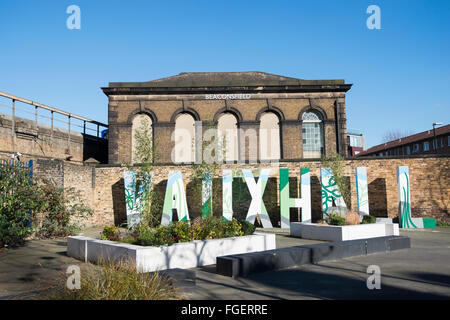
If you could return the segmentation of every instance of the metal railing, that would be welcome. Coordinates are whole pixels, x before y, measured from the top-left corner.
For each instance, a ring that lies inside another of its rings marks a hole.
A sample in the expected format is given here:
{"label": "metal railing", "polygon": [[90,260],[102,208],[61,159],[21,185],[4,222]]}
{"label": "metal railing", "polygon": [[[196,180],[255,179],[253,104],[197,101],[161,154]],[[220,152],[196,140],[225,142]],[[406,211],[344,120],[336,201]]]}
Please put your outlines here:
{"label": "metal railing", "polygon": [[[0,91],[0,97],[4,97],[12,100],[11,109],[12,124],[11,127],[11,135],[15,137],[16,131],[16,120],[15,122],[16,114],[16,101],[18,101],[28,105],[34,106],[34,113],[35,123],[36,129],[38,126],[38,117],[46,118],[50,118],[51,134],[51,140],[53,140],[54,121],[65,122],[54,118],[54,114],[59,114],[67,117],[67,121],[68,129],[68,143],[70,147],[71,121],[71,119],[75,119],[79,120],[83,122],[83,126],[77,126],[83,129],[83,134],[86,134],[86,130],[90,130],[86,126],[87,123],[92,124],[96,126],[96,135],[98,139],[100,136],[100,126],[107,129],[109,125],[88,118],[71,113],[24,98],[18,97],[17,96]],[[44,109],[50,111],[50,117],[46,117],[38,114],[38,108]],[[31,114],[32,112],[25,110],[21,110],[27,113]],[[1,106],[10,107],[8,106],[0,103]]]}

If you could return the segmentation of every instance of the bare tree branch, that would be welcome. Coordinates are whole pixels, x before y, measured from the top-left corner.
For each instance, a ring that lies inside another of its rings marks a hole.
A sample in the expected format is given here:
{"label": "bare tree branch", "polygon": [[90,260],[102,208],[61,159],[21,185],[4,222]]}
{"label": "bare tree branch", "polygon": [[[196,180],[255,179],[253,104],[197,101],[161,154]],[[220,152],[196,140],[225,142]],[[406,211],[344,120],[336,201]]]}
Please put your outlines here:
{"label": "bare tree branch", "polygon": [[414,132],[410,130],[406,130],[402,131],[397,129],[398,130],[390,130],[385,132],[382,138],[382,143],[384,143],[400,139],[410,135],[414,134]]}

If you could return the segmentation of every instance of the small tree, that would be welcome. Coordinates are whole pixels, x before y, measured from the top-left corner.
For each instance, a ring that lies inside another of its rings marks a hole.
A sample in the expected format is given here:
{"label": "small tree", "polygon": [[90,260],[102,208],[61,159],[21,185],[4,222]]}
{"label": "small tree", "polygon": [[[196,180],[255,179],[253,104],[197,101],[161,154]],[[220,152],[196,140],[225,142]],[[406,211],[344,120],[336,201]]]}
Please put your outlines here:
{"label": "small tree", "polygon": [[[216,134],[214,141],[211,142],[211,144],[215,144],[214,153],[212,156],[212,159],[205,159],[204,150],[206,149],[207,145],[206,141],[204,141],[202,136],[200,147],[200,150],[196,153],[201,155],[201,160],[199,163],[195,162],[192,167],[192,178],[193,184],[196,188],[195,195],[202,195],[195,200],[202,201],[203,192],[202,181],[211,182],[211,185],[214,177],[219,167],[218,161],[219,149],[221,145],[218,141],[218,137]],[[207,207],[211,206],[211,215],[213,215],[212,198],[209,204],[206,204]],[[202,207],[202,216],[206,215],[207,209]],[[225,154],[225,148],[222,143],[223,150],[222,154]],[[213,128],[211,124],[208,128],[209,129]],[[196,143],[193,141],[193,145]],[[211,197],[212,195],[212,189],[211,191]]]}
{"label": "small tree", "polygon": [[135,139],[134,160],[137,165],[129,166],[129,170],[134,169],[136,172],[136,178],[134,188],[138,194],[136,196],[140,199],[138,210],[141,218],[140,223],[135,227],[139,229],[151,227],[160,223],[158,218],[161,205],[156,193],[155,188],[150,188],[150,184],[151,174],[154,168],[154,163],[158,156],[156,149],[151,137],[151,129],[146,121],[142,120],[139,126],[135,132]]}
{"label": "small tree", "polygon": [[345,166],[345,162],[344,158],[337,153],[335,153],[330,157],[322,157],[321,161],[323,166],[331,169],[333,174],[332,178],[336,183],[339,189],[340,193],[344,200],[347,205],[350,203],[351,197],[351,193],[349,180],[347,178],[344,174]]}

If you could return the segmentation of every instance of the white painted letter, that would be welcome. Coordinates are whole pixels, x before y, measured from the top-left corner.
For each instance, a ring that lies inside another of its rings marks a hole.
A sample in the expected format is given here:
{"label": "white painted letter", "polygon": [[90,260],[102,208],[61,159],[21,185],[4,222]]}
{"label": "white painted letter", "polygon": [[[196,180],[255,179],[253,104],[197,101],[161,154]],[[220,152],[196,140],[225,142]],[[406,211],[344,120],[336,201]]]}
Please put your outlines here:
{"label": "white painted letter", "polygon": [[79,266],[75,265],[72,265],[67,268],[66,274],[70,275],[69,276],[67,280],[66,285],[69,290],[73,290],[77,289],[78,291],[81,287],[80,278],[80,270]]}
{"label": "white painted letter", "polygon": [[368,14],[372,14],[372,15],[368,17],[366,22],[367,28],[371,30],[376,29],[381,29],[381,11],[379,6],[375,5],[370,5],[367,9],[366,13]]}
{"label": "white painted letter", "polygon": [[75,5],[69,5],[71,6],[67,7],[66,13],[71,15],[67,18],[66,23],[67,28],[70,30],[76,29],[80,30],[81,28],[81,11],[79,6]]}
{"label": "white painted letter", "polygon": [[367,269],[368,274],[372,273],[372,275],[368,277],[366,284],[367,284],[367,288],[370,290],[377,289],[381,289],[381,274],[380,267],[376,265],[370,265]]}

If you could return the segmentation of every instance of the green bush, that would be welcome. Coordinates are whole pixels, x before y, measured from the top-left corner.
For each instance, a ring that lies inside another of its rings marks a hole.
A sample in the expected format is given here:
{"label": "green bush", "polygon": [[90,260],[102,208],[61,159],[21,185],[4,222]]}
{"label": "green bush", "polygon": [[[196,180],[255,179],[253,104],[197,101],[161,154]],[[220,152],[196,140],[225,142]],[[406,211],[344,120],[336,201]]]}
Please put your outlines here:
{"label": "green bush", "polygon": [[81,219],[93,213],[81,201],[80,195],[72,188],[59,188],[49,181],[31,177],[29,170],[7,164],[0,166],[0,247],[22,245],[25,239],[33,234],[42,238],[48,238],[73,234],[79,228],[73,218]]}
{"label": "green bush", "polygon": [[156,245],[171,245],[175,243],[176,243],[176,236],[173,231],[173,225],[172,225],[168,227],[164,226],[159,226],[155,228],[156,233],[155,242],[156,240]]}
{"label": "green bush", "polygon": [[105,226],[101,234],[101,238],[102,240],[119,241],[120,239],[120,232],[118,228],[114,226]]}
{"label": "green bush", "polygon": [[371,224],[376,223],[376,217],[368,215],[364,215],[361,223],[364,224]]}
{"label": "green bush", "polygon": [[172,225],[172,232],[175,238],[176,243],[177,242],[187,242],[191,241],[192,237],[192,236],[191,228],[188,222],[179,221]]}
{"label": "green bush", "polygon": [[228,237],[234,237],[243,236],[244,234],[242,226],[242,224],[235,219],[231,220],[233,221],[226,221],[224,224],[224,230],[223,237],[227,238]]}
{"label": "green bush", "polygon": [[37,229],[36,235],[43,238],[62,237],[74,234],[80,227],[75,220],[76,219],[80,221],[92,214],[92,210],[90,209],[82,203],[80,193],[73,188],[59,188],[55,186],[49,181],[45,180],[40,183],[39,187],[45,195],[44,205],[39,214],[41,221],[37,218],[36,223],[40,225]]}
{"label": "green bush", "polygon": [[240,221],[244,235],[249,235],[253,234],[256,229],[255,225],[245,220],[241,221]]}
{"label": "green bush", "polygon": [[156,241],[156,234],[155,232],[150,230],[148,230],[141,232],[135,239],[135,244],[136,244],[144,246],[151,246],[155,245]]}
{"label": "green bush", "polygon": [[137,241],[134,243],[142,246],[152,246],[156,242],[155,238],[155,232],[148,230],[149,231],[144,231],[139,234],[135,239]]}
{"label": "green bush", "polygon": [[[196,240],[215,239],[248,235],[252,234],[256,228],[251,223],[245,222],[240,222],[235,219],[231,221],[226,221],[221,218],[211,217],[205,217],[202,219],[197,219],[191,222],[179,222],[173,223],[168,226],[159,226],[153,229],[141,227],[136,229],[140,231],[135,236],[135,244],[146,246],[150,246],[171,245],[178,242],[186,242]],[[132,243],[130,237],[128,237],[126,243]]]}
{"label": "green bush", "polygon": [[200,222],[202,230],[202,235],[201,240],[208,239],[212,239],[223,238],[224,236],[224,229],[226,221],[222,220],[224,219],[219,219],[215,217],[205,217]]}
{"label": "green bush", "polygon": [[159,226],[154,229],[149,229],[139,234],[137,238],[136,244],[147,246],[152,246],[171,245],[176,242],[176,238],[172,231],[172,227]]}
{"label": "green bush", "polygon": [[329,214],[328,218],[327,219],[327,223],[330,225],[341,226],[345,225],[346,221],[345,218],[340,216],[336,214]]}
{"label": "green bush", "polygon": [[36,183],[32,181],[29,171],[12,165],[7,164],[0,166],[0,247],[7,246],[14,246],[23,244],[26,238],[32,234],[33,230],[32,222],[36,212],[42,209],[46,205],[43,201],[45,195],[42,190]]}

